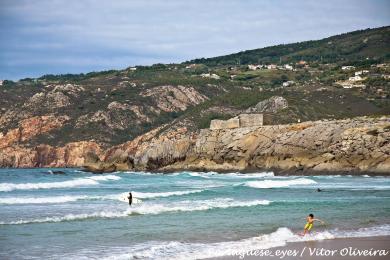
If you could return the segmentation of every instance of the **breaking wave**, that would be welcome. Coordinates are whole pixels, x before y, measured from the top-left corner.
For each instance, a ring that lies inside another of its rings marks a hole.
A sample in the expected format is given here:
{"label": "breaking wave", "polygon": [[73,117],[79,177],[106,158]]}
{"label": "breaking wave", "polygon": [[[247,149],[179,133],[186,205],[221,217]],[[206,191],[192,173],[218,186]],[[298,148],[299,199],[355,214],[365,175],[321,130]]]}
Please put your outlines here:
{"label": "breaking wave", "polygon": [[281,188],[293,186],[298,185],[306,185],[317,184],[317,182],[313,180],[305,178],[298,178],[300,179],[286,180],[272,180],[252,181],[246,182],[246,186],[254,188],[260,188],[264,189],[271,188]]}
{"label": "breaking wave", "polygon": [[51,204],[60,203],[73,202],[81,199],[85,199],[88,197],[86,196],[57,196],[53,197],[18,197],[0,198],[0,204],[10,204],[8,205],[17,204]]}
{"label": "breaking wave", "polygon": [[94,176],[59,182],[54,182],[32,183],[0,183],[0,191],[4,191],[6,192],[16,190],[26,190],[41,189],[64,188],[68,188],[80,186],[98,185],[100,180],[101,181],[117,180],[122,179],[118,176],[112,175],[106,175],[102,176]]}
{"label": "breaking wave", "polygon": [[58,222],[80,220],[92,218],[118,218],[125,217],[130,215],[159,214],[167,212],[177,212],[200,211],[215,209],[221,209],[233,207],[248,207],[262,205],[269,205],[271,202],[267,200],[238,201],[228,198],[223,199],[206,200],[196,201],[182,201],[174,203],[161,204],[143,203],[139,204],[125,211],[106,211],[81,214],[70,214],[62,216],[55,216],[36,219],[19,220],[10,222],[0,222],[0,225],[11,225],[35,223]]}
{"label": "breaking wave", "polygon": [[138,192],[133,192],[133,195],[137,198],[145,199],[146,198],[168,197],[173,196],[178,196],[191,194],[203,192],[205,190],[199,189],[197,190],[191,190],[181,191],[163,192],[154,193]]}
{"label": "breaking wave", "polygon": [[193,177],[200,177],[208,179],[212,177],[217,178],[227,178],[225,177],[240,178],[248,179],[255,178],[259,178],[274,177],[274,173],[272,172],[251,173],[226,173],[206,172],[185,172],[185,174],[187,174]]}
{"label": "breaking wave", "polygon": [[[126,248],[107,248],[102,252],[97,252],[89,251],[89,256],[92,252],[93,254],[102,253],[101,259],[171,259],[179,260],[183,259],[199,259],[228,256],[240,256],[252,250],[266,249],[276,247],[285,246],[287,242],[298,242],[340,238],[381,236],[390,235],[390,225],[384,225],[354,230],[347,230],[343,231],[337,230],[333,230],[313,233],[304,237],[299,236],[289,229],[285,227],[280,227],[274,232],[236,241],[231,241],[211,243],[190,243],[175,241],[165,241],[167,242],[153,241],[139,244]],[[84,252],[78,252],[84,255]]]}
{"label": "breaking wave", "polygon": [[[6,204],[10,205],[15,204],[51,204],[72,202],[80,200],[122,200],[129,195],[126,191],[125,193],[116,194],[100,196],[72,196],[68,195],[64,196],[42,197],[10,197],[0,198],[0,204]],[[205,190],[187,190],[185,191],[179,191],[167,192],[153,193],[133,192],[134,198],[141,199],[145,199],[162,197],[179,196],[197,193],[203,192]]]}

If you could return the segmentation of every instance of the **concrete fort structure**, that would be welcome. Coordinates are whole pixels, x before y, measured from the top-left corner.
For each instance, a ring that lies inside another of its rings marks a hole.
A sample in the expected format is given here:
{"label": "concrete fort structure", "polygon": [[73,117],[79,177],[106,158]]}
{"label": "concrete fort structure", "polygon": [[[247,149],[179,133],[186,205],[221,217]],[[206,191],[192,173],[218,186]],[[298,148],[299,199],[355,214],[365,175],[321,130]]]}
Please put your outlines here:
{"label": "concrete fort structure", "polygon": [[244,127],[248,127],[261,126],[263,125],[263,114],[259,113],[257,114],[240,114],[239,116],[226,120],[211,120],[210,125],[210,130],[228,129]]}

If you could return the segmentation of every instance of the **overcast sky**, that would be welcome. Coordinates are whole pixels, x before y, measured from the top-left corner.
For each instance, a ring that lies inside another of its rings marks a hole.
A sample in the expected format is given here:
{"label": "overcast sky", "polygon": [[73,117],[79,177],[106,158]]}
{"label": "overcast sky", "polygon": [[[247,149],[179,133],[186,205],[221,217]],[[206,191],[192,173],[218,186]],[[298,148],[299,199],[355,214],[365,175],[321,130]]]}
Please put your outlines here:
{"label": "overcast sky", "polygon": [[202,57],[209,57],[278,44],[323,38],[332,35],[355,30],[390,25],[390,0],[345,0],[308,1],[271,0],[267,1],[253,0],[142,0],[137,1],[127,0],[100,1],[94,0],[0,0],[0,79],[18,79],[26,77],[36,77],[46,74],[75,73],[124,68],[129,66],[179,62]]}

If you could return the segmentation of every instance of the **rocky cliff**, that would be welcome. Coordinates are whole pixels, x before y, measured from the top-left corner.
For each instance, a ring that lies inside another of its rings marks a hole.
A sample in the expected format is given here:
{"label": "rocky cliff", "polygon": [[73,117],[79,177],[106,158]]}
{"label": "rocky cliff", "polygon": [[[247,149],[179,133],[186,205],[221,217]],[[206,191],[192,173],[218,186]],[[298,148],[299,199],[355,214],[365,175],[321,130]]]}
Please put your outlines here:
{"label": "rocky cliff", "polygon": [[167,170],[185,169],[222,171],[227,170],[236,170],[241,171],[255,169],[274,169],[291,172],[359,172],[390,173],[390,123],[389,118],[373,119],[361,118],[347,120],[307,122],[299,124],[278,125],[246,128],[242,128],[219,130],[202,130],[191,149],[184,160],[162,167]]}
{"label": "rocky cliff", "polygon": [[174,171],[178,170],[225,171],[241,171],[265,169],[271,169],[293,173],[348,172],[363,172],[383,174],[390,173],[390,117],[373,118],[362,117],[351,119],[329,121],[325,120],[295,124],[275,125],[212,130],[204,129],[199,132],[192,132],[184,127],[172,129],[164,125],[121,145],[114,146],[104,151],[96,142],[81,142],[69,143],[62,147],[53,147],[46,144],[31,148],[16,144],[0,149],[0,166],[5,167],[77,167],[84,166],[88,169],[95,172],[106,172],[118,170],[125,170]]}

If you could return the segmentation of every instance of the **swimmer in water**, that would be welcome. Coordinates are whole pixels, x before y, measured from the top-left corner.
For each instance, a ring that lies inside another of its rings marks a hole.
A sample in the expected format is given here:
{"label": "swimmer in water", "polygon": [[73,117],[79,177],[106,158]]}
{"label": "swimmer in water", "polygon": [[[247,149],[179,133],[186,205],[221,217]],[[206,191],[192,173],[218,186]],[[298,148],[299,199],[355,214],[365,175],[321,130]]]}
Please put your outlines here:
{"label": "swimmer in water", "polygon": [[306,219],[307,222],[304,228],[304,232],[300,235],[305,236],[306,233],[311,232],[309,231],[313,228],[314,222],[314,221],[318,221],[322,223],[323,225],[325,222],[319,219],[314,218],[314,215],[313,214],[309,214]]}

